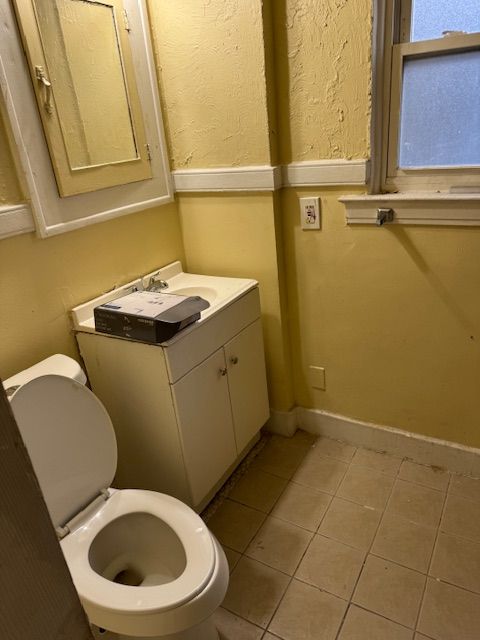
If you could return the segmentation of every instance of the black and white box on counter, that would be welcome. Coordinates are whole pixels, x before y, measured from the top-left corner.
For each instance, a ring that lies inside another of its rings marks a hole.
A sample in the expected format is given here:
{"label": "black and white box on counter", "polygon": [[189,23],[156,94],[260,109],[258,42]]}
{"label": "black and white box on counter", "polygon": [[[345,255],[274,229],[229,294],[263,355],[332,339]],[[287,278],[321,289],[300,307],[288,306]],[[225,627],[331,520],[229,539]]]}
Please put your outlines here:
{"label": "black and white box on counter", "polygon": [[184,328],[199,319],[201,312],[210,306],[208,302],[199,296],[186,296],[148,291],[137,291],[94,308],[95,327],[97,331],[115,336],[156,344],[167,341]]}

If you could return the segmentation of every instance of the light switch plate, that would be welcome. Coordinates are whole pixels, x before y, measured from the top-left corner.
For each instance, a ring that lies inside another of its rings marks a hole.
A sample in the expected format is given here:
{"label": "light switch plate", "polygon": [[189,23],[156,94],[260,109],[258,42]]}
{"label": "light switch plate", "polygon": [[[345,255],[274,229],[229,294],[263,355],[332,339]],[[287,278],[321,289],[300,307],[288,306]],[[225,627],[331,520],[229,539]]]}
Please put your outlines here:
{"label": "light switch plate", "polygon": [[320,229],[320,197],[311,197],[309,198],[299,198],[300,206],[301,224],[301,228],[305,230],[316,229]]}

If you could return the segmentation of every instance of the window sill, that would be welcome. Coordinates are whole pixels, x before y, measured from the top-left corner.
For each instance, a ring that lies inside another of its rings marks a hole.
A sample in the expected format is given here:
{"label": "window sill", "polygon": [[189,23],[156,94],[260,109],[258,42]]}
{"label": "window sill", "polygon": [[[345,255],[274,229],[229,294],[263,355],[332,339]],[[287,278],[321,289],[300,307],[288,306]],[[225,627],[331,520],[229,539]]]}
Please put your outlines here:
{"label": "window sill", "polygon": [[378,208],[392,209],[394,213],[393,221],[389,224],[464,226],[480,226],[480,193],[471,194],[454,194],[442,192],[437,193],[427,192],[416,192],[407,194],[389,194],[344,196],[338,199],[346,206],[346,216],[347,224],[376,224]]}

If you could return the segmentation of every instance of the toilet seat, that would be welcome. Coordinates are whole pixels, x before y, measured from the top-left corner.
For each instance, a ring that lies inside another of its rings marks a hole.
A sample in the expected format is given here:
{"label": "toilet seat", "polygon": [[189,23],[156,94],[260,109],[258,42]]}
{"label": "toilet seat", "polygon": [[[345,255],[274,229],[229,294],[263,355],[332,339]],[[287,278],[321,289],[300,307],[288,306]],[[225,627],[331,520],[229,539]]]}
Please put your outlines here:
{"label": "toilet seat", "polygon": [[[211,534],[199,516],[188,507],[176,499],[166,495],[150,491],[125,489],[114,492],[95,514],[60,542],[76,588],[87,609],[89,604],[111,612],[122,614],[135,614],[159,612],[177,607],[194,598],[208,583],[215,569],[215,553]],[[186,555],[186,568],[179,577],[165,584],[152,586],[129,586],[112,582],[99,575],[90,565],[88,557],[89,548],[98,533],[117,518],[132,513],[146,513],[158,518],[170,526],[180,540]]]}

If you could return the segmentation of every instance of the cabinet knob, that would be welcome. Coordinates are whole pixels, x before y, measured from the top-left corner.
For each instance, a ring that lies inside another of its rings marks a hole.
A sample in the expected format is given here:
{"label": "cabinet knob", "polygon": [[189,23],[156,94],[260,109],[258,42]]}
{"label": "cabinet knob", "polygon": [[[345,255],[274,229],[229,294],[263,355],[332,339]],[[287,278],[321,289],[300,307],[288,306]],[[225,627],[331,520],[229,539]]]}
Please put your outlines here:
{"label": "cabinet knob", "polygon": [[237,364],[239,360],[238,357],[235,356],[230,358],[230,362],[234,365],[236,365]]}
{"label": "cabinet knob", "polygon": [[219,371],[220,375],[223,376],[227,375],[227,368],[221,368]]}

